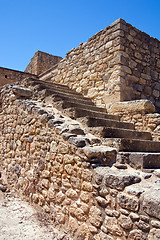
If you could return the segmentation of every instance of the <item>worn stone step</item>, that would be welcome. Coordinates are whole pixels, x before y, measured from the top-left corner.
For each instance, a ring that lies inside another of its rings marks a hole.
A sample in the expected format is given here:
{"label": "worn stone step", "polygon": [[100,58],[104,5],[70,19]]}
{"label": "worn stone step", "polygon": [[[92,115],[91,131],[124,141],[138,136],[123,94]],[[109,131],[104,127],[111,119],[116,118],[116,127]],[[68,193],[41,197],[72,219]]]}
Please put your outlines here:
{"label": "worn stone step", "polygon": [[117,128],[132,129],[134,129],[134,124],[126,122],[124,122],[113,120],[101,118],[93,117],[87,117],[87,125],[90,127],[104,126],[108,127]]}
{"label": "worn stone step", "polygon": [[103,112],[96,111],[89,109],[85,109],[78,107],[75,108],[74,106],[70,111],[72,111],[74,113],[74,117],[76,118],[85,117],[83,116],[98,117],[104,118],[106,119],[119,120],[119,116],[110,114]]}
{"label": "worn stone step", "polygon": [[105,138],[124,138],[135,139],[152,140],[152,136],[150,132],[139,131],[127,129],[117,128],[113,128],[105,127],[100,130],[100,132],[101,136]]}
{"label": "worn stone step", "polygon": [[63,105],[62,107],[65,108],[63,109],[73,107],[77,108],[79,107],[83,109],[88,110],[88,109],[90,110],[102,112],[106,112],[106,109],[104,108],[100,108],[93,105],[92,107],[92,105],[84,104],[77,103],[73,101],[65,101],[64,100]]}
{"label": "worn stone step", "polygon": [[52,93],[52,91],[50,91],[52,94],[54,98],[58,100],[58,98],[60,102],[61,100],[65,101],[72,102],[79,104],[84,104],[94,106],[94,103],[88,99],[80,97],[75,95],[67,94],[59,92],[55,93]]}
{"label": "worn stone step", "polygon": [[85,98],[82,94],[78,93],[75,91],[69,88],[68,86],[55,83],[51,82],[45,81],[35,79],[30,82],[33,84],[37,84],[42,88],[43,88],[55,91],[56,92],[66,93],[70,93],[77,96],[82,96],[80,97]]}
{"label": "worn stone step", "polygon": [[130,152],[160,152],[160,142],[153,141],[149,140],[140,140],[136,139],[118,138],[105,138],[105,143],[107,146],[114,147],[119,151]]}
{"label": "worn stone step", "polygon": [[142,152],[119,152],[117,156],[117,161],[121,163],[126,163],[130,165],[132,167],[138,169],[159,169],[160,167],[160,153],[156,153]]}

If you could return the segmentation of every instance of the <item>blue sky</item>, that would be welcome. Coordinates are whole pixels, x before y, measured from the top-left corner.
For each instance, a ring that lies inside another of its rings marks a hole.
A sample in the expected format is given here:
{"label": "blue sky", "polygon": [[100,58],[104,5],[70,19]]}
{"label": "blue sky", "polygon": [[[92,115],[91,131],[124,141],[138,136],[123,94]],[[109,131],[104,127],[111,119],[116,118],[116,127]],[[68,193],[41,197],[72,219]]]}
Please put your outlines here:
{"label": "blue sky", "polygon": [[122,18],[129,23],[153,37],[160,39],[160,0],[88,0],[10,0],[0,0],[0,66],[24,71],[31,58],[37,50],[39,50],[63,57],[65,57],[65,54],[74,47],[78,47],[80,42],[85,42],[92,36],[112,23],[119,18]]}

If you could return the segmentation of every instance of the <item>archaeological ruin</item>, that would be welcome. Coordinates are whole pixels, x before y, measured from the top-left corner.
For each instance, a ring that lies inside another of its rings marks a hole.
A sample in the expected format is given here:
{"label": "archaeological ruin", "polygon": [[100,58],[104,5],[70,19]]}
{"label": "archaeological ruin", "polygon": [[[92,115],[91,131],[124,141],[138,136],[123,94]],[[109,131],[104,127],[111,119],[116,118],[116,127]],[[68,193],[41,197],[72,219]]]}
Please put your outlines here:
{"label": "archaeological ruin", "polygon": [[85,43],[80,43],[78,47],[73,49],[67,53],[64,59],[60,57],[37,51],[24,72],[4,68],[0,68],[0,167],[0,188],[3,192],[8,188],[14,189],[27,200],[38,206],[49,215],[57,228],[62,229],[70,233],[74,240],[160,240],[160,42],[127,23],[123,19],[119,19],[112,24],[92,37]]}

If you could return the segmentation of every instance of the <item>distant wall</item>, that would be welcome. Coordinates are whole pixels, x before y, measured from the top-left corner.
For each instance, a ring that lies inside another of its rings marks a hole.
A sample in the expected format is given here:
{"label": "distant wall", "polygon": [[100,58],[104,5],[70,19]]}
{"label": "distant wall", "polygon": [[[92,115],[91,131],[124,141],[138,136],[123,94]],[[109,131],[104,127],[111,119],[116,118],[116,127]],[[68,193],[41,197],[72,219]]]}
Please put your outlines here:
{"label": "distant wall", "polygon": [[52,77],[52,81],[67,85],[71,88],[93,99],[94,102],[98,105],[104,106],[111,102],[115,102],[138,99],[149,99],[155,104],[157,108],[160,108],[160,42],[135,28],[121,19],[119,19],[112,24],[89,39],[88,42],[81,44],[67,53],[65,59],[61,60],[56,68],[41,75],[39,79],[46,79]]}
{"label": "distant wall", "polygon": [[58,56],[54,56],[50,54],[39,51],[37,51],[33,57],[25,70],[25,72],[26,72],[38,75],[44,72],[50,68],[54,65],[58,63],[62,58]]}
{"label": "distant wall", "polygon": [[36,76],[32,74],[26,73],[19,71],[14,70],[0,67],[0,86],[2,86],[6,84],[10,84],[14,82],[23,80],[24,78],[31,77],[36,77]]}

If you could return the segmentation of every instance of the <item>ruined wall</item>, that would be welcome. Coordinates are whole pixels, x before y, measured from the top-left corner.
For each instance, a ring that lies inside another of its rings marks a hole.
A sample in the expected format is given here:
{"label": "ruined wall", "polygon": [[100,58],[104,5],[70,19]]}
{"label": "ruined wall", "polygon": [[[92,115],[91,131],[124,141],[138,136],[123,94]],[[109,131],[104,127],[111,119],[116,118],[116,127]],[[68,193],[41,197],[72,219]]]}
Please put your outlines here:
{"label": "ruined wall", "polygon": [[66,58],[61,61],[55,69],[40,76],[41,79],[46,79],[52,76],[52,81],[67,85],[71,88],[93,99],[94,102],[98,105],[104,106],[111,102],[115,102],[138,99],[148,99],[152,101],[158,109],[160,105],[160,42],[135,28],[121,19],[119,19],[112,24],[89,39],[87,43],[80,44],[78,48],[73,49],[66,54]]}
{"label": "ruined wall", "polygon": [[31,73],[37,75],[38,75],[44,72],[56,64],[62,59],[61,57],[52,55],[44,52],[38,51],[34,54],[34,55],[30,62],[25,70],[25,72]]}
{"label": "ruined wall", "polygon": [[14,70],[0,67],[0,86],[2,86],[6,84],[10,84],[17,81],[21,81],[26,78],[29,77],[37,77],[34,74],[26,73],[19,71]]}
{"label": "ruined wall", "polygon": [[[119,239],[123,240],[130,239],[158,239],[160,235],[160,195],[159,188],[158,171],[153,174],[146,174],[129,168],[125,169],[120,169],[114,166],[109,166],[97,167],[88,159],[90,152],[86,155],[82,155],[83,148],[75,146],[64,138],[62,133],[66,133],[63,129],[66,118],[56,110],[51,108],[46,108],[43,104],[27,99],[18,99],[12,92],[11,87],[7,86],[1,91],[2,106],[0,114],[0,148],[1,174],[7,176],[8,183],[22,194],[29,200],[41,206],[46,212],[51,214],[54,223],[72,233],[74,239],[85,239],[102,240],[106,239],[115,240]],[[68,121],[72,124],[71,120]]]}

